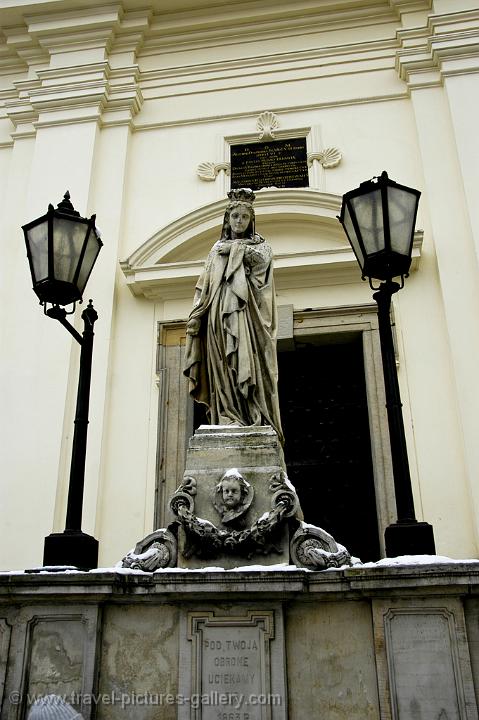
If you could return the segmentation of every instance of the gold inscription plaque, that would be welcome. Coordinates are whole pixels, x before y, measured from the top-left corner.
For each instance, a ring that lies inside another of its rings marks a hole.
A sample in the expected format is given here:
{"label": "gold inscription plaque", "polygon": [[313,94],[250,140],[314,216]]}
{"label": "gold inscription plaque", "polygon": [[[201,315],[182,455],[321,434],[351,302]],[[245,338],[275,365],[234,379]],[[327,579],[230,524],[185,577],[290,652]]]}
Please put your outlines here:
{"label": "gold inscription plaque", "polygon": [[280,188],[293,187],[309,187],[306,145],[306,138],[295,138],[293,139],[235,145],[231,146],[231,188],[246,187],[256,190],[266,187],[276,187]]}

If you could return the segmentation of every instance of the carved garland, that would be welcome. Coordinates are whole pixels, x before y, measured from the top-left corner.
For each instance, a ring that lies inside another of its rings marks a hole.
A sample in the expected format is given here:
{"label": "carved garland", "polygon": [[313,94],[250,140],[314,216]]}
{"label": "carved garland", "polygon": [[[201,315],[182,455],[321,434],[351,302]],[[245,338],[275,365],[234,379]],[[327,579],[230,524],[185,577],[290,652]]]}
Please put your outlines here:
{"label": "carved garland", "polygon": [[268,486],[272,494],[272,510],[262,516],[248,528],[243,530],[225,530],[217,528],[213,523],[194,515],[194,496],[196,492],[196,480],[188,476],[172,497],[170,503],[170,508],[184,529],[188,540],[188,546],[184,553],[185,557],[197,556],[204,557],[214,557],[220,553],[245,555],[250,558],[253,554],[266,554],[273,551],[279,552],[275,545],[275,533],[285,519],[291,517],[296,513],[299,503],[295,493],[288,484],[283,472],[272,475]]}
{"label": "carved garland", "polygon": [[[220,530],[211,522],[196,516],[194,512],[194,498],[197,492],[196,480],[188,475],[171,498],[170,507],[179,524],[183,527],[188,540],[188,546],[184,551],[184,556],[214,557],[223,554],[250,556],[257,554],[266,554],[279,551],[275,544],[277,530],[286,519],[293,518],[299,508],[299,500],[283,471],[271,476],[269,483],[272,509],[254,522],[249,528],[242,530]],[[351,565],[351,556],[345,548],[337,543],[330,534],[316,526],[300,523],[290,542],[290,559],[296,566],[314,570]],[[152,533],[139,542],[122,560],[121,567],[151,572],[160,569],[176,566],[178,547],[176,537],[170,529],[160,529]]]}

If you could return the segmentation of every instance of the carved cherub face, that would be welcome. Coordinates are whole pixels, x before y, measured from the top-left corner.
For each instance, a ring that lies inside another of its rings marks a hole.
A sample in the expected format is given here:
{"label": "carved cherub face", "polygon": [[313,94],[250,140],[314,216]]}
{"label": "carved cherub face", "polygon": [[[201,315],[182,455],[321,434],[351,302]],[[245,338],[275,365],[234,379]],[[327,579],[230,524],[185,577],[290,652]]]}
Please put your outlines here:
{"label": "carved cherub face", "polygon": [[251,221],[252,217],[252,213],[250,207],[246,204],[242,203],[238,203],[230,210],[229,220],[232,232],[235,236],[239,237],[243,236]]}
{"label": "carved cherub face", "polygon": [[222,480],[222,496],[224,504],[228,509],[232,509],[238,506],[242,501],[242,490],[240,482],[237,478],[234,477],[230,478],[226,478]]}
{"label": "carved cherub face", "polygon": [[236,468],[232,468],[224,473],[220,481],[215,487],[212,499],[213,505],[220,516],[224,524],[230,523],[235,521],[247,512],[252,503],[254,496],[254,489],[244,478]]}

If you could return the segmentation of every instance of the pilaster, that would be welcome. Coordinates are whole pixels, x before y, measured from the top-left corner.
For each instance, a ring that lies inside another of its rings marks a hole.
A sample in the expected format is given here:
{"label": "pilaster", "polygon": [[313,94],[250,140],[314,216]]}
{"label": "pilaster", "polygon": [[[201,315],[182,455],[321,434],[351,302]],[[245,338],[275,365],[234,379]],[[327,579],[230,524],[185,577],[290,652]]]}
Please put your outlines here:
{"label": "pilaster", "polygon": [[143,40],[143,35],[149,24],[150,10],[138,11],[126,15],[119,3],[68,12],[24,17],[25,25],[2,29],[9,48],[17,53],[19,59],[28,69],[27,74],[13,83],[16,93],[5,101],[5,112],[14,125],[13,138],[35,133],[39,128],[94,122],[101,127],[120,124],[129,124],[141,108],[143,100],[139,85],[139,71],[136,62],[136,54]]}
{"label": "pilaster", "polygon": [[[99,495],[102,447],[110,367],[110,340],[112,333],[115,281],[119,252],[121,219],[128,146],[132,120],[143,105],[136,56],[150,19],[150,9],[125,13],[120,3],[113,3],[82,9],[23,16],[23,23],[2,29],[10,55],[16,54],[18,72],[4,100],[4,115],[11,121],[12,160],[23,151],[20,168],[23,178],[22,199],[15,229],[22,243],[19,225],[46,211],[49,202],[57,204],[66,190],[70,191],[75,208],[83,215],[97,214],[105,245],[88,285],[86,299],[93,298],[99,314],[95,335],[84,507],[85,531],[93,534],[99,529],[96,511]],[[49,516],[41,522],[43,534],[63,530],[71,453],[71,441],[78,377],[79,348],[60,327],[43,317],[32,294],[30,310],[39,316],[29,321],[36,334],[34,339],[36,370],[44,379],[51,415],[57,419],[55,427],[49,427],[50,439],[41,477],[43,491],[56,498],[45,503]],[[39,444],[46,441],[39,417],[35,415]],[[28,164],[24,157],[27,140],[29,151]],[[82,308],[73,317],[77,326]],[[58,368],[64,368],[62,375],[58,377]],[[52,524],[51,512],[54,504],[55,510]],[[21,360],[19,372],[25,371]]]}
{"label": "pilaster", "polygon": [[401,47],[396,56],[396,71],[407,84],[415,115],[418,138],[424,172],[425,187],[436,254],[458,402],[458,409],[464,440],[465,462],[477,542],[479,537],[479,492],[476,481],[479,470],[479,448],[477,444],[477,410],[479,406],[479,387],[469,381],[477,372],[475,359],[479,350],[479,327],[477,320],[479,309],[479,210],[477,202],[479,143],[470,104],[479,94],[479,9],[430,16],[427,26],[398,31],[398,37]]}

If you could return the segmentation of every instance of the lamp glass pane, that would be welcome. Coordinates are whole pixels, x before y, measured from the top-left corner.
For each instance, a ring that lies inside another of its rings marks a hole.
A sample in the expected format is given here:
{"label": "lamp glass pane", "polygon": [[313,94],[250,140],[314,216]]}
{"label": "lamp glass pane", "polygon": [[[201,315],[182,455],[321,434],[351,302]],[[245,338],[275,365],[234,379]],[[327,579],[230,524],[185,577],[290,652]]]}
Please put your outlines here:
{"label": "lamp glass pane", "polygon": [[390,230],[391,246],[392,250],[406,256],[410,253],[411,242],[414,229],[415,213],[419,198],[416,194],[400,188],[388,187],[387,190]]}
{"label": "lamp glass pane", "polygon": [[355,253],[361,268],[362,269],[364,265],[364,256],[360,245],[359,244],[355,230],[352,222],[348,204],[346,204],[344,214],[343,221],[344,227],[351,245]]}
{"label": "lamp glass pane", "polygon": [[58,280],[71,283],[73,280],[85,237],[88,227],[86,223],[79,222],[74,219],[71,220],[62,218],[54,217],[53,224],[53,245],[54,267],[54,278]]}
{"label": "lamp glass pane", "polygon": [[28,243],[30,250],[32,261],[34,275],[33,282],[38,283],[48,277],[48,219],[45,219],[44,221],[30,228],[27,232]]}
{"label": "lamp glass pane", "polygon": [[81,294],[82,293],[101,247],[101,245],[93,228],[89,235],[85,252],[77,283],[78,288]]}
{"label": "lamp glass pane", "polygon": [[370,192],[351,198],[350,201],[358,223],[366,255],[374,254],[384,249],[385,243],[381,193],[381,189],[379,188]]}

